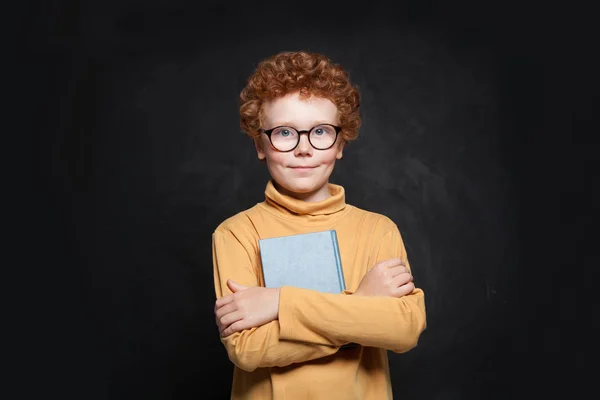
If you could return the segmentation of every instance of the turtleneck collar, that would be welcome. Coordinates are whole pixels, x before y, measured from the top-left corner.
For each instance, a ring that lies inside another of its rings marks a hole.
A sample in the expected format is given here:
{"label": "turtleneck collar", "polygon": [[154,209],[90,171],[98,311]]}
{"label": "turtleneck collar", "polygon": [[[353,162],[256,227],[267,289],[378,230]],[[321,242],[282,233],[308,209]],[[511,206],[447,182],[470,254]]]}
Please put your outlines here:
{"label": "turtleneck collar", "polygon": [[308,202],[294,198],[290,196],[283,194],[277,190],[271,178],[267,184],[265,191],[265,204],[276,209],[281,213],[289,215],[308,215],[312,216],[336,214],[346,208],[345,197],[345,192],[343,186],[327,183],[331,196],[321,201],[313,202]]}

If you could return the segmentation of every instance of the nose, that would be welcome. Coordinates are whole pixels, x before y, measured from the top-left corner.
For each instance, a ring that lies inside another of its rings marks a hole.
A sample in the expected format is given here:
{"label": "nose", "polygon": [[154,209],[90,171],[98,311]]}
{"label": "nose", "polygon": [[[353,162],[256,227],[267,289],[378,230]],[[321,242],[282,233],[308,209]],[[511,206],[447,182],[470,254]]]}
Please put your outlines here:
{"label": "nose", "polygon": [[312,147],[308,139],[308,135],[306,134],[302,134],[301,133],[299,142],[295,150],[295,155],[312,155]]}

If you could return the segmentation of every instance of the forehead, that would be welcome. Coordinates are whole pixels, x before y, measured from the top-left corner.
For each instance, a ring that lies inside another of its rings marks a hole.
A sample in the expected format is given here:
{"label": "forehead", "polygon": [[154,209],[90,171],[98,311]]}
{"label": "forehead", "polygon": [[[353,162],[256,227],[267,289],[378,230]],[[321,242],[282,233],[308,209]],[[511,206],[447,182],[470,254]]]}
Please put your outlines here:
{"label": "forehead", "polygon": [[338,110],[334,103],[325,98],[312,96],[308,98],[300,98],[298,93],[293,93],[282,97],[277,98],[263,104],[262,114],[263,124],[266,128],[282,125],[290,125],[297,128],[304,129],[309,128],[320,123],[327,123],[336,124]]}

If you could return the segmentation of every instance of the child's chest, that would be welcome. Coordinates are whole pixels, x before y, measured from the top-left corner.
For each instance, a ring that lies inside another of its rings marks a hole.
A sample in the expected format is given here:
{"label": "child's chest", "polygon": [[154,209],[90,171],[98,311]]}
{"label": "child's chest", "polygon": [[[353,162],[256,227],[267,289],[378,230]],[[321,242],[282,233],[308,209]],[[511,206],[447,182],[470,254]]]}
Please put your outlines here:
{"label": "child's chest", "polygon": [[[366,272],[373,266],[376,253],[376,247],[373,238],[368,229],[358,223],[330,224],[332,225],[323,224],[316,226],[295,224],[291,221],[282,220],[275,223],[271,222],[268,227],[261,227],[259,223],[254,225],[258,234],[258,239],[262,239],[307,233],[330,230],[335,230],[341,261],[346,289],[352,291],[356,289]],[[260,258],[259,253],[256,258]]]}

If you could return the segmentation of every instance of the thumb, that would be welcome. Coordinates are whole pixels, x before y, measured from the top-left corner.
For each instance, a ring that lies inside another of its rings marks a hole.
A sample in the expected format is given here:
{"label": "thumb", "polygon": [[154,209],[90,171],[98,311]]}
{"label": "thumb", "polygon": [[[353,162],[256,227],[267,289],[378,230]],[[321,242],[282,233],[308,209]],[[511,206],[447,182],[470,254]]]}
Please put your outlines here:
{"label": "thumb", "polygon": [[227,285],[232,292],[234,293],[248,289],[249,288],[245,286],[237,283],[230,279],[227,280]]}

